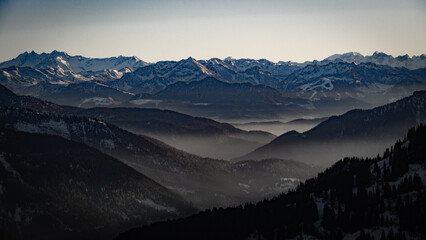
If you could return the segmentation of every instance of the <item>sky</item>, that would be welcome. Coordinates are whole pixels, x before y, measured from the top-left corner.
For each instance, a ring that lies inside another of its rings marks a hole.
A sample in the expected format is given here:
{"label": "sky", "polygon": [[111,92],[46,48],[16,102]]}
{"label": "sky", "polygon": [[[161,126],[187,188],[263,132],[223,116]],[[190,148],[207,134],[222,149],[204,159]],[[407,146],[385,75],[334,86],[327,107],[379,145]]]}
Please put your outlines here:
{"label": "sky", "polygon": [[299,62],[323,59],[335,53],[356,52],[370,56],[375,50],[396,56],[407,54],[411,56],[426,53],[426,0],[253,0],[218,0],[214,1],[200,0],[60,0],[0,0],[0,61],[9,60],[26,51],[49,52],[55,50],[64,51],[71,55],[80,55],[88,57],[136,56],[145,61],[150,62],[185,59],[190,56],[196,59],[225,58],[229,56],[236,58],[268,59],[272,61],[292,61]]}

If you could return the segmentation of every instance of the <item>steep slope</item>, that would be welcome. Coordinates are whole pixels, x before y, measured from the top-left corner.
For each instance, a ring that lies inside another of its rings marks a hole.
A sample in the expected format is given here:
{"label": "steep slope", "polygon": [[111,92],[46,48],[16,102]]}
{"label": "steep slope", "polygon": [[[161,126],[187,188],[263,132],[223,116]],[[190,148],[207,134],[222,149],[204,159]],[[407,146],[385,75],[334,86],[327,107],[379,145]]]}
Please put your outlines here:
{"label": "steep slope", "polygon": [[426,221],[424,217],[426,213],[426,170],[425,166],[426,154],[426,127],[422,125],[415,130],[411,129],[406,140],[397,142],[391,151],[387,150],[382,157],[367,159],[347,158],[335,164],[324,172],[300,185],[296,190],[256,204],[252,204],[224,209],[217,209],[209,210],[188,218],[172,221],[154,224],[129,231],[120,235],[115,239],[166,239],[170,238],[185,239],[342,239],[422,239],[426,237]]}
{"label": "steep slope", "polygon": [[0,82],[2,85],[6,86],[10,89],[18,92],[24,88],[35,85],[41,82],[54,81],[55,75],[39,70],[29,67],[22,67],[12,66],[10,67],[1,69]]}
{"label": "steep slope", "polygon": [[29,53],[27,52],[21,54],[13,59],[0,64],[0,69],[13,66],[24,67],[30,67],[40,69],[56,69],[60,68],[64,71],[68,71],[76,73],[92,71],[93,72],[102,71],[106,69],[116,70],[120,70],[125,68],[134,69],[148,65],[147,63],[135,57],[122,57],[124,56],[105,58],[88,58],[81,56],[71,56],[64,52],[56,51],[57,50],[47,53],[38,54],[33,51]]}
{"label": "steep slope", "polygon": [[113,85],[136,93],[154,93],[164,88],[169,85],[179,81],[184,82],[198,81],[208,76],[215,77],[233,83],[242,83],[247,82],[256,85],[260,84],[275,87],[278,82],[301,67],[287,63],[274,63],[264,59],[260,60],[244,59],[229,59],[222,60],[215,58],[208,60],[196,60],[192,58],[179,61],[161,61],[151,65],[140,68],[133,72],[124,75],[122,79],[112,82]]}
{"label": "steep slope", "polygon": [[86,107],[102,105],[117,105],[133,97],[133,94],[105,84],[105,83],[70,72],[59,74],[43,69],[40,70],[29,67],[14,67],[5,68],[1,70],[0,79],[0,83],[18,94],[28,95],[40,98],[60,104],[80,106]]}
{"label": "steep slope", "polygon": [[339,116],[331,117],[314,128],[304,133],[293,132],[289,132],[278,137],[270,143],[257,149],[251,153],[238,159],[247,159],[282,158],[293,159],[309,163],[313,163],[326,166],[334,162],[331,161],[347,156],[351,156],[357,154],[363,154],[360,156],[373,156],[377,154],[380,149],[385,147],[397,139],[402,137],[405,132],[411,127],[426,121],[426,91],[419,91],[408,97],[392,103],[383,106],[368,110],[353,110]]}
{"label": "steep slope", "polygon": [[[233,127],[231,125],[204,118],[195,118],[191,116],[167,110],[132,108],[97,108],[85,109],[74,107],[62,106],[43,101],[36,98],[25,96],[18,96],[13,93],[4,87],[0,85],[0,105],[6,106],[23,107],[34,109],[40,111],[47,111],[70,115],[89,116],[109,122],[122,128],[137,134],[141,134],[153,137],[182,150],[206,157],[225,159],[230,159],[250,152],[274,139],[275,136],[266,132],[256,131],[243,131]],[[217,151],[217,149],[222,149],[222,151]]]}
{"label": "steep slope", "polygon": [[199,62],[218,77],[226,80],[232,83],[239,83],[248,82],[254,85],[260,84],[272,87],[276,87],[278,82],[300,68],[297,66],[282,62],[278,63],[274,63],[265,59],[258,60],[248,59],[236,59],[228,58],[224,60],[214,58],[209,60],[200,60]]}
{"label": "steep slope", "polygon": [[302,105],[307,104],[306,100],[282,97],[282,94],[275,89],[264,85],[253,85],[250,83],[229,83],[213,77],[207,77],[199,81],[194,81],[187,83],[183,82],[179,82],[169,85],[165,89],[154,94],[139,94],[132,98],[127,105],[148,108],[162,108],[185,113],[190,115],[224,119],[259,118],[273,118],[284,114],[295,115],[299,114],[305,110]]}
{"label": "steep slope", "polygon": [[212,77],[208,77],[198,81],[194,81],[190,83],[179,82],[171,85],[165,89],[155,94],[155,99],[169,99],[185,101],[189,101],[193,103],[224,104],[229,102],[232,97],[233,99],[232,103],[236,105],[276,104],[277,105],[283,104],[283,98],[280,93],[275,90],[275,89],[260,85],[254,85],[246,83],[238,84],[231,84],[224,82]]}
{"label": "steep slope", "polygon": [[134,96],[133,94],[110,86],[98,81],[86,81],[84,82],[74,83],[64,86],[48,83],[42,83],[26,89],[21,93],[24,95],[29,95],[37,97],[47,101],[51,101],[59,104],[76,106],[81,107],[110,106],[116,106],[128,100]]}
{"label": "steep slope", "polygon": [[404,97],[415,90],[421,90],[425,88],[425,82],[416,76],[413,71],[381,65],[377,65],[373,63],[361,63],[361,64],[341,62],[331,62],[327,64],[311,64],[291,74],[283,81],[279,84],[281,91],[297,96],[310,99],[313,101],[317,101],[323,98],[333,98],[337,100],[347,98],[353,98],[377,105],[381,105],[389,102],[390,100]]}
{"label": "steep slope", "polygon": [[[2,107],[0,113],[0,125],[9,129],[18,130],[33,133],[42,133],[56,135],[92,146],[120,160],[145,175],[183,196],[200,208],[216,206],[228,206],[247,201],[253,201],[269,196],[273,193],[285,191],[295,185],[299,181],[308,177],[315,173],[317,169],[305,164],[298,164],[288,165],[287,169],[281,168],[281,173],[267,180],[256,180],[259,182],[264,181],[264,187],[247,192],[246,186],[240,184],[252,180],[252,174],[235,171],[234,164],[224,161],[200,157],[177,150],[157,140],[144,136],[130,133],[106,122],[93,118],[38,112],[33,110],[9,107]],[[284,185],[276,185],[281,182],[281,178],[296,178],[296,180]],[[275,162],[278,168],[283,160]],[[255,163],[248,163],[249,167]]]}
{"label": "steep slope", "polygon": [[336,54],[324,59],[323,62],[332,61],[336,62],[340,61],[352,63],[352,62],[359,63],[363,63],[367,62],[374,63],[378,65],[385,65],[393,67],[412,69],[411,70],[422,68],[426,68],[426,55],[424,54],[417,56],[410,57],[407,55],[399,56],[395,58],[393,56],[380,52],[375,51],[372,56],[363,56],[362,54],[351,52],[343,54]]}
{"label": "steep slope", "polygon": [[[74,114],[93,117],[107,121],[131,132],[148,136],[158,139],[176,148],[204,157],[208,157],[220,159],[231,159],[250,152],[274,139],[276,136],[266,132],[258,131],[244,131],[236,128],[226,123],[222,123],[206,118],[197,118],[187,115],[167,110],[132,108],[93,108],[91,109],[70,112]],[[221,148],[221,152],[216,150]]]}
{"label": "steep slope", "polygon": [[113,86],[119,87],[134,93],[151,93],[156,92],[178,81],[188,82],[195,81],[205,78],[207,76],[213,76],[214,74],[190,56],[189,58],[177,62],[173,61],[161,61],[154,64],[139,68],[135,71],[124,75],[121,79],[113,81],[109,83]]}
{"label": "steep slope", "polygon": [[121,102],[129,99],[133,94],[124,91],[111,86],[106,85],[104,82],[120,78],[125,74],[139,67],[147,65],[146,63],[135,57],[124,57],[100,59],[93,59],[80,56],[71,56],[63,52],[54,51],[51,53],[38,54],[34,52],[21,54],[16,58],[0,64],[1,73],[0,76],[0,84],[4,85],[16,93],[34,96],[61,104],[81,106],[88,107],[101,105],[116,105]]}
{"label": "steep slope", "polygon": [[17,95],[13,92],[4,86],[0,84],[0,106],[9,106],[18,107],[29,108],[41,111],[49,111],[53,112],[68,111],[74,111],[78,109],[77,107],[63,106],[59,105],[39,99],[34,97],[28,96],[21,96]]}
{"label": "steep slope", "polygon": [[117,160],[83,144],[70,141],[56,136],[18,132],[0,127],[0,238],[5,239],[67,239],[84,238],[88,239],[112,237],[119,232],[139,224],[144,224],[157,220],[180,217],[196,211],[179,196]]}
{"label": "steep slope", "polygon": [[[300,68],[297,64],[294,64],[290,62],[285,62],[281,61],[277,63],[272,62],[266,59],[261,59],[257,60],[251,59],[239,59],[227,58],[223,60],[226,64],[234,69],[238,72],[244,72],[251,68],[256,67],[261,68],[262,72],[271,74],[278,79],[284,79],[284,78]],[[268,85],[266,81],[264,84]]]}

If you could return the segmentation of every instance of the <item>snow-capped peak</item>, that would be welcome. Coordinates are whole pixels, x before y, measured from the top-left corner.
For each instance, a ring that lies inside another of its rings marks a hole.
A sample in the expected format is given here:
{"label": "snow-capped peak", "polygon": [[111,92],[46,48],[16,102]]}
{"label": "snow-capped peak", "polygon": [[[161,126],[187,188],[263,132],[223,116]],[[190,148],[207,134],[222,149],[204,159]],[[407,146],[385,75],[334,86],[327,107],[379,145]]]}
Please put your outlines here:
{"label": "snow-capped peak", "polygon": [[4,68],[12,66],[27,67],[31,67],[41,69],[57,68],[59,66],[67,66],[68,70],[62,67],[64,71],[69,71],[76,74],[82,72],[93,71],[93,72],[105,70],[105,69],[118,70],[125,68],[134,69],[148,65],[148,64],[134,56],[132,57],[123,57],[125,56],[106,58],[88,58],[81,56],[70,56],[65,52],[54,50],[50,53],[45,53],[39,54],[33,51],[30,53],[26,52],[18,56],[17,58],[1,63],[0,68]]}

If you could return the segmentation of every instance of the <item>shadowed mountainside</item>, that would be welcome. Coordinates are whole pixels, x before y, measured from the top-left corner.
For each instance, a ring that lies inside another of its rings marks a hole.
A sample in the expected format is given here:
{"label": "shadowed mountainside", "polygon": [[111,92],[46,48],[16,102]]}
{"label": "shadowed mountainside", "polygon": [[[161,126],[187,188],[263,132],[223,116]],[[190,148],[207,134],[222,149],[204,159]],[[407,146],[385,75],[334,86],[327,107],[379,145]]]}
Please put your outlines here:
{"label": "shadowed mountainside", "polygon": [[333,116],[307,132],[299,133],[294,131],[286,133],[278,137],[268,144],[257,149],[253,152],[239,158],[239,160],[246,159],[283,158],[293,159],[304,162],[326,166],[332,164],[335,160],[344,157],[359,154],[370,156],[375,156],[380,150],[380,148],[384,148],[400,137],[411,127],[426,121],[426,91],[419,91],[410,96],[392,103],[369,110],[353,110],[339,116]]}

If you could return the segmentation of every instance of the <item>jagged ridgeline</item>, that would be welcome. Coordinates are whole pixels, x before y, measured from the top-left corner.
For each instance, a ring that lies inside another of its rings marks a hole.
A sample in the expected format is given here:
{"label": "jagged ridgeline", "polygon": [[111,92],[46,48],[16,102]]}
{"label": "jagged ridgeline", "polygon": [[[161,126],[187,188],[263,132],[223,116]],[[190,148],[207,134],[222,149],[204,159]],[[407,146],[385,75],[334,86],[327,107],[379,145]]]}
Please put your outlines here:
{"label": "jagged ridgeline", "polygon": [[339,114],[354,108],[364,108],[381,105],[404,97],[417,90],[424,89],[426,82],[426,56],[401,56],[396,58],[383,53],[376,53],[371,56],[363,56],[357,53],[338,54],[323,60],[302,63],[286,62],[275,63],[264,59],[220,59],[198,60],[191,58],[174,61],[161,61],[154,63],[147,63],[135,57],[89,58],[81,56],[71,56],[64,52],[54,52],[38,54],[34,52],[21,54],[15,58],[0,64],[0,83],[18,94],[33,96],[59,104],[86,107],[102,106],[117,107],[159,108],[172,110],[195,116],[199,116],[236,121],[245,118],[253,120],[271,120],[285,117],[289,120],[306,116],[325,117],[330,114]]}
{"label": "jagged ridgeline", "polygon": [[426,128],[423,124],[409,130],[406,138],[402,141],[397,141],[394,146],[386,150],[383,155],[372,159],[346,158],[338,162],[315,178],[308,180],[294,190],[257,204],[252,204],[224,209],[216,209],[205,211],[194,216],[180,220],[158,223],[129,231],[120,235],[116,239],[279,239],[346,239],[424,239],[426,235],[426,164]]}

